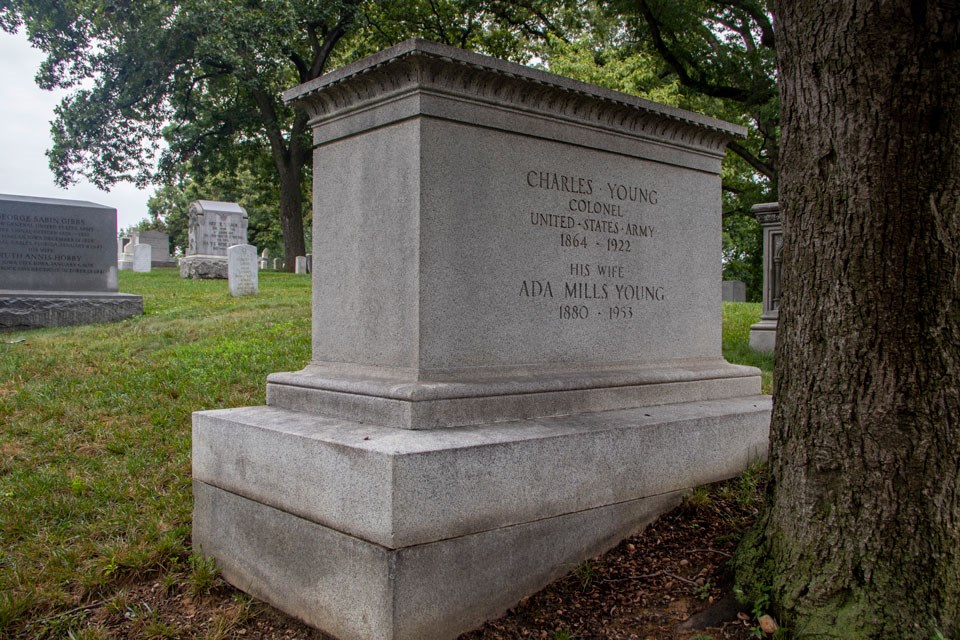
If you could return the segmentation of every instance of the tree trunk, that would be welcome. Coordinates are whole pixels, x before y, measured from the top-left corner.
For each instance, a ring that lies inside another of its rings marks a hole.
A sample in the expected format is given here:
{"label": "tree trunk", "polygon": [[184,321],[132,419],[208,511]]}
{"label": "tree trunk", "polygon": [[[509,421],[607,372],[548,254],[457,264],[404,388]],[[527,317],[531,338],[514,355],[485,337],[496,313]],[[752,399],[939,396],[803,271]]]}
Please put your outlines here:
{"label": "tree trunk", "polygon": [[776,613],[797,638],[933,638],[937,631],[955,639],[960,631],[960,260],[960,64],[957,3],[949,0],[776,0],[781,98],[780,196],[784,234],[782,296],[777,339],[768,502],[755,531],[745,539],[738,556],[738,581],[746,592],[766,589]]}
{"label": "tree trunk", "polygon": [[301,178],[303,168],[301,163],[291,161],[285,163],[277,162],[280,181],[280,216],[284,247],[285,271],[292,272],[295,266],[295,257],[306,255],[303,224]]}

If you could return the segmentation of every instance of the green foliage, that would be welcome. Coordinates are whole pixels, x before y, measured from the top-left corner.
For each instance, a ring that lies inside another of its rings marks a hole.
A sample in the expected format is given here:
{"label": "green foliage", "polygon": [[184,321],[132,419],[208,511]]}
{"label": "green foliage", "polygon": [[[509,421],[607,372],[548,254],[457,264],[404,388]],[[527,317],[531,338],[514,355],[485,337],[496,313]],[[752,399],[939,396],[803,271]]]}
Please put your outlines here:
{"label": "green foliage", "polygon": [[195,595],[204,595],[210,593],[216,585],[219,577],[219,571],[213,558],[196,555],[190,555],[190,580],[189,582],[191,590]]}
{"label": "green foliage", "polygon": [[741,280],[746,284],[747,302],[762,302],[762,230],[755,218],[748,214],[724,216],[722,239],[723,265],[723,280]]}
{"label": "green foliage", "polygon": [[[171,244],[185,251],[188,244],[188,212],[190,203],[198,199],[238,202],[248,213],[248,242],[260,250],[267,248],[272,256],[278,257],[283,255],[283,239],[281,226],[277,211],[279,192],[277,185],[269,179],[270,172],[269,157],[261,153],[260,162],[243,161],[236,168],[215,173],[200,174],[195,177],[184,176],[177,183],[160,187],[148,201],[147,206],[150,217],[163,221],[170,236]],[[302,203],[310,203],[309,180],[302,182]],[[309,208],[305,204],[303,214],[305,225],[308,230],[312,219]]]}
{"label": "green foliage", "polygon": [[575,569],[574,574],[579,582],[584,590],[589,587],[597,577],[597,566],[589,560],[583,562]]}
{"label": "green foliage", "polygon": [[0,5],[0,25],[9,31],[24,26],[32,43],[48,55],[36,78],[41,87],[70,90],[57,108],[52,130],[53,145],[48,154],[58,184],[68,185],[82,176],[103,188],[124,180],[143,185],[161,181],[171,184],[186,169],[192,176],[232,174],[244,164],[256,164],[265,153],[270,157],[272,177],[262,184],[275,184],[281,195],[272,206],[286,223],[286,254],[302,255],[302,190],[311,151],[305,116],[281,101],[281,91],[316,77],[326,69],[337,43],[354,27],[360,0],[271,0],[251,3],[244,0],[180,0],[176,2],[90,3],[85,0],[11,0]]}
{"label": "green foliage", "polygon": [[762,372],[762,388],[764,393],[771,393],[772,387],[773,354],[753,351],[749,346],[749,334],[750,326],[758,322],[762,311],[762,305],[758,303],[745,303],[723,302],[724,321],[722,335],[724,358],[733,363],[759,367]]}

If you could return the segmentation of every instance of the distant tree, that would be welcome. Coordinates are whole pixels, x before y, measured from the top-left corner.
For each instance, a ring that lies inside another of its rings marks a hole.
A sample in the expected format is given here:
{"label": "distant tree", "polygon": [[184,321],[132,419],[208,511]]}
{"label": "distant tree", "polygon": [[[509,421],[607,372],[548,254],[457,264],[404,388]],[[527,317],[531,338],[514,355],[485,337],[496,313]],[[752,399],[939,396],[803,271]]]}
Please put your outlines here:
{"label": "distant tree", "polygon": [[[188,213],[190,203],[196,200],[215,200],[239,203],[248,213],[248,242],[261,250],[268,249],[273,257],[282,256],[283,238],[276,206],[278,199],[278,186],[263,177],[270,174],[270,157],[265,151],[259,162],[244,162],[238,167],[216,173],[207,173],[196,176],[183,175],[174,183],[161,186],[147,202],[149,219],[162,221],[170,236],[172,245],[186,252],[188,241]],[[307,228],[311,220],[308,215],[305,219]],[[309,200],[309,193],[302,196]],[[310,185],[304,184],[303,188],[308,189]]]}
{"label": "distant tree", "polygon": [[775,7],[783,125],[780,161],[780,198],[784,231],[781,298],[777,336],[768,502],[756,529],[738,552],[739,584],[751,599],[769,600],[794,638],[897,639],[927,640],[960,635],[960,45],[960,5],[951,0],[910,1],[906,0],[778,0]]}
{"label": "distant tree", "polygon": [[281,103],[281,91],[319,76],[328,68],[338,44],[355,25],[360,0],[197,0],[89,3],[82,0],[8,0],[0,5],[0,25],[9,32],[25,25],[29,40],[48,55],[36,77],[40,87],[72,89],[56,110],[52,147],[48,153],[58,184],[67,185],[81,175],[102,188],[124,180],[141,184],[173,179],[187,161],[191,174],[218,173],[268,148],[279,193],[279,213],[288,265],[305,252],[303,183],[308,175],[311,147],[306,116]]}

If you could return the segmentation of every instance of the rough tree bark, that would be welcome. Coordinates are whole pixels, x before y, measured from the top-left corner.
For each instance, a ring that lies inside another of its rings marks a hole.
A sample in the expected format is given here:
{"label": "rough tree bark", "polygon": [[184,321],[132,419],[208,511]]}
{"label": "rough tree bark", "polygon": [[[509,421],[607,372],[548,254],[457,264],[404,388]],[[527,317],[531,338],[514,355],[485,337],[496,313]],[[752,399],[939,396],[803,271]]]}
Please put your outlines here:
{"label": "rough tree bark", "polygon": [[765,581],[775,610],[797,638],[932,638],[937,631],[955,639],[960,633],[960,54],[958,50],[960,7],[954,0],[776,0],[782,123],[780,193],[784,231],[782,291],[777,342],[768,503],[757,527],[740,548],[738,579],[746,591]]}

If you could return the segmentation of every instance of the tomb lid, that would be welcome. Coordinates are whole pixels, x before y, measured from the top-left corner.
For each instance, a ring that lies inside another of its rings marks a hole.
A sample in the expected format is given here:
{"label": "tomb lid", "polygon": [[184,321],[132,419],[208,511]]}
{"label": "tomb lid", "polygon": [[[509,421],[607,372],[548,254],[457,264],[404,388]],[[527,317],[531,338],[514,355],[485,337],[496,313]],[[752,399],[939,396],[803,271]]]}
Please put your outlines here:
{"label": "tomb lid", "polygon": [[195,200],[190,205],[190,209],[195,209],[203,213],[237,213],[247,215],[246,211],[242,206],[235,202],[229,202],[202,200]]}
{"label": "tomb lid", "polygon": [[[454,73],[456,91],[473,93],[499,103],[508,102],[529,108],[536,102],[542,107],[549,103],[557,106],[558,99],[565,103],[563,110],[582,110],[571,105],[585,100],[607,108],[610,121],[618,119],[614,111],[627,110],[672,123],[678,129],[695,129],[713,134],[724,142],[747,135],[745,127],[706,116],[511,62],[420,39],[410,39],[284,92],[283,99],[306,109],[315,117],[341,112],[382,96],[386,92],[399,92],[408,88],[442,84],[441,68]],[[537,86],[541,99],[535,99],[526,92],[507,89],[492,92],[488,90],[491,84],[512,85],[519,83]],[[413,61],[438,63],[425,73],[401,68]],[[372,84],[368,95],[358,89],[357,80],[368,75]],[[395,67],[401,72],[386,81],[380,77]],[[339,90],[346,82],[350,89]]]}

